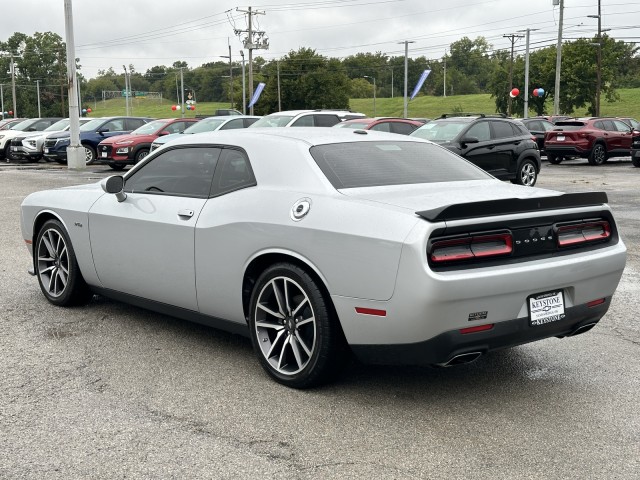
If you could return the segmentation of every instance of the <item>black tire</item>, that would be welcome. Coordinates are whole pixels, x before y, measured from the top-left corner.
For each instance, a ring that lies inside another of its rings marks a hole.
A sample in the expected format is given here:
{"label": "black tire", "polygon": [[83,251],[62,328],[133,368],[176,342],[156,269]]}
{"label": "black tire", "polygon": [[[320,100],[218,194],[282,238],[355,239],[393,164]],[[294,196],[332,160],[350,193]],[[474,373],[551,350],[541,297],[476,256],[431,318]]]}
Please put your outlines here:
{"label": "black tire", "polygon": [[605,146],[601,143],[596,143],[593,147],[588,159],[589,164],[594,165],[600,165],[604,164],[607,160],[607,154]]}
{"label": "black tire", "polygon": [[537,180],[538,173],[535,162],[529,159],[524,159],[518,169],[517,172],[516,178],[512,180],[512,183],[525,186],[533,187]]}
{"label": "black tire", "polygon": [[63,165],[67,164],[67,161],[64,159],[55,159],[55,163],[56,162]]}
{"label": "black tire", "polygon": [[120,171],[124,169],[125,167],[125,165],[119,164],[109,164],[109,165],[113,170]]}
{"label": "black tire", "polygon": [[85,161],[86,165],[90,165],[96,162],[96,151],[91,146],[87,145],[81,145],[84,147],[85,151]]}
{"label": "black tire", "polygon": [[35,269],[39,284],[44,295],[50,303],[60,306],[69,306],[83,304],[89,301],[93,295],[90,289],[84,280],[78,266],[74,250],[66,230],[58,220],[51,219],[45,222],[38,232],[34,246]]}
{"label": "black tire", "polygon": [[298,266],[288,263],[279,263],[271,266],[262,273],[254,286],[251,297],[249,313],[249,328],[254,349],[263,368],[276,381],[286,386],[300,389],[313,387],[333,379],[345,362],[348,349],[338,320],[328,299],[311,276]]}
{"label": "black tire", "polygon": [[150,153],[148,149],[141,149],[136,153],[135,158],[135,162],[136,164],[142,160]]}
{"label": "black tire", "polygon": [[632,156],[632,163],[634,167],[640,167],[640,157],[634,156]]}
{"label": "black tire", "polygon": [[564,159],[564,157],[553,154],[547,154],[547,160],[552,164],[560,164]]}
{"label": "black tire", "polygon": [[7,143],[6,147],[5,145],[4,156],[7,162],[12,161],[14,160],[13,156],[11,152],[10,142],[7,142]]}

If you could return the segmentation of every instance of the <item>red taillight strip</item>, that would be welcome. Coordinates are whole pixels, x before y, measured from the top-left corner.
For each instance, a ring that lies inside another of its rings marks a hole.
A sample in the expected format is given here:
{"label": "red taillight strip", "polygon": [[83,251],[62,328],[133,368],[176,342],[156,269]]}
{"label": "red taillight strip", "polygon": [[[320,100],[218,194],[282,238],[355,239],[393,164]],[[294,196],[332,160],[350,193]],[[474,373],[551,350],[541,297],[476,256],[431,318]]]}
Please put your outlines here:
{"label": "red taillight strip", "polygon": [[574,225],[560,226],[557,231],[557,236],[558,246],[562,247],[601,240],[605,240],[611,237],[611,228],[609,222],[605,221],[590,222]]}
{"label": "red taillight strip", "polygon": [[484,324],[486,325],[482,325],[464,328],[458,331],[462,334],[467,334],[485,331],[491,330],[494,326],[494,324]]}
{"label": "red taillight strip", "polygon": [[587,307],[590,308],[603,304],[606,300],[606,298],[602,298],[600,299],[594,300],[587,303]]}
{"label": "red taillight strip", "polygon": [[481,235],[457,239],[437,241],[432,244],[430,257],[431,261],[435,263],[466,260],[476,258],[482,258],[507,255],[511,254],[513,250],[513,241],[510,233],[503,233],[499,234]]}
{"label": "red taillight strip", "polygon": [[360,307],[355,307],[355,309],[356,313],[364,315],[381,316],[386,316],[386,310],[368,308]]}

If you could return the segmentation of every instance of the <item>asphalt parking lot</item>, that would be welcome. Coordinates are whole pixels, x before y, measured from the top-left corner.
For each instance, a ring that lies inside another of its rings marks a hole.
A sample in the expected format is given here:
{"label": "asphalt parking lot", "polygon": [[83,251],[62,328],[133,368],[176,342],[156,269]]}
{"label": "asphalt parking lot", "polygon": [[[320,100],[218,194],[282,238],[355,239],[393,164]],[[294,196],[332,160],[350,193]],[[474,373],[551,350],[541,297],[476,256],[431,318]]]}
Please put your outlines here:
{"label": "asphalt parking lot", "polygon": [[627,267],[608,314],[591,332],[571,339],[551,339],[487,355],[473,364],[450,369],[372,367],[351,363],[337,383],[312,391],[292,391],[273,382],[262,371],[246,339],[97,297],[88,306],[64,310],[50,305],[41,294],[36,279],[26,274],[31,262],[20,233],[19,209],[22,199],[32,191],[98,180],[113,173],[108,167],[93,166],[82,172],[72,172],[56,164],[0,164],[0,226],[0,424],[0,478],[284,478],[289,479],[346,478],[637,479],[640,471],[640,287],[640,168],[633,168],[628,157],[594,168],[582,160],[553,165],[544,162],[537,186],[571,192],[606,190],[628,251]]}

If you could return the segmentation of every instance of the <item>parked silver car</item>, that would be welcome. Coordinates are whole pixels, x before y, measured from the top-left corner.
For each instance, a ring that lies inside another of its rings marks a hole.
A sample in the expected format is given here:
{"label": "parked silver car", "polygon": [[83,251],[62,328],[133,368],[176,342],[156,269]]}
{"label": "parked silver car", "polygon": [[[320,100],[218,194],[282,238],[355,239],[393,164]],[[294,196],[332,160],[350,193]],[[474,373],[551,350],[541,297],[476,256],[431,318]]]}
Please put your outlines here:
{"label": "parked silver car", "polygon": [[125,175],[108,177],[99,183],[33,193],[22,202],[22,235],[33,258],[33,269],[46,300],[62,306],[85,302],[96,293],[176,316],[250,336],[262,366],[277,382],[301,389],[327,381],[341,369],[349,351],[370,363],[449,365],[469,362],[489,351],[550,337],[566,337],[587,331],[605,315],[625,265],[626,251],[604,193],[569,194],[503,183],[444,148],[424,140],[392,134],[335,129],[252,129],[183,136],[148,156]]}

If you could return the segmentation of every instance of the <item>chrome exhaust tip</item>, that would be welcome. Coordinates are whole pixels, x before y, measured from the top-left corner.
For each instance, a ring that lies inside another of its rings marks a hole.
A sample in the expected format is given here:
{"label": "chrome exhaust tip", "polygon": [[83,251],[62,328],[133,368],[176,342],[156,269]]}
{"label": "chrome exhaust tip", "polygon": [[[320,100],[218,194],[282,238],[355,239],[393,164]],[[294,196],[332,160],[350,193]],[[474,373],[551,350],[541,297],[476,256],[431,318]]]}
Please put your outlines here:
{"label": "chrome exhaust tip", "polygon": [[438,364],[437,365],[441,367],[450,367],[464,364],[468,364],[473,362],[477,360],[481,355],[482,357],[482,352],[470,352],[468,353],[459,354],[454,356],[446,362]]}
{"label": "chrome exhaust tip", "polygon": [[570,336],[573,336],[581,334],[586,332],[592,329],[597,323],[598,322],[594,322],[592,323],[586,324],[579,327],[570,334]]}

